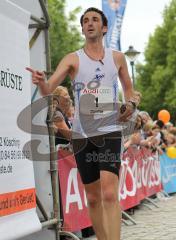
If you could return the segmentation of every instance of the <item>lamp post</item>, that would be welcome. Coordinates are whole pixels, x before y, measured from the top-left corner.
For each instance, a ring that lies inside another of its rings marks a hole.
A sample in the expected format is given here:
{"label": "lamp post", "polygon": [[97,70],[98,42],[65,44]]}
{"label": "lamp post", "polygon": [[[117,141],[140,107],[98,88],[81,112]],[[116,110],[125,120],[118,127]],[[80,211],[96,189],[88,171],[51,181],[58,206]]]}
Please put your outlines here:
{"label": "lamp post", "polygon": [[132,76],[133,86],[135,85],[135,81],[134,70],[134,63],[140,53],[141,52],[137,52],[139,51],[135,50],[133,46],[129,46],[129,48],[125,53],[125,54],[127,57],[129,59],[132,71]]}

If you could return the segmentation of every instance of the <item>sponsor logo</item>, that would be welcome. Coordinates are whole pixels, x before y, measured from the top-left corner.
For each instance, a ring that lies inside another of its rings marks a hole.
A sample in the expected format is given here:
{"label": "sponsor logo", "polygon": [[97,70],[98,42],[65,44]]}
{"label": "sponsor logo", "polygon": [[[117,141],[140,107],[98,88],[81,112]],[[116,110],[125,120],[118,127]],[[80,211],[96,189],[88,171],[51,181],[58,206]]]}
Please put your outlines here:
{"label": "sponsor logo", "polygon": [[111,93],[111,89],[107,88],[100,88],[90,89],[86,88],[83,90],[83,94],[100,94],[98,93],[103,94],[110,94]]}
{"label": "sponsor logo", "polygon": [[102,80],[105,76],[105,74],[96,74],[93,80],[98,80],[98,81]]}
{"label": "sponsor logo", "polygon": [[100,68],[98,68],[94,71],[98,72],[101,71]]}

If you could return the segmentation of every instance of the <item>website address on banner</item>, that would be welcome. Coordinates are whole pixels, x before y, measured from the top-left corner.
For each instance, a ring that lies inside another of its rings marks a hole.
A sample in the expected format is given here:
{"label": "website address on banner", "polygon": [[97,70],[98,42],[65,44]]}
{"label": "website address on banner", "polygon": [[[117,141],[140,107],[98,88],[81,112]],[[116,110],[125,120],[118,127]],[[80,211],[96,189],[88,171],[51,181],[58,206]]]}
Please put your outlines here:
{"label": "website address on banner", "polygon": [[6,193],[4,194],[0,194],[0,217],[12,214],[18,212],[33,208],[37,207],[36,206],[35,189],[36,188],[31,188],[33,189],[27,189],[15,192]]}

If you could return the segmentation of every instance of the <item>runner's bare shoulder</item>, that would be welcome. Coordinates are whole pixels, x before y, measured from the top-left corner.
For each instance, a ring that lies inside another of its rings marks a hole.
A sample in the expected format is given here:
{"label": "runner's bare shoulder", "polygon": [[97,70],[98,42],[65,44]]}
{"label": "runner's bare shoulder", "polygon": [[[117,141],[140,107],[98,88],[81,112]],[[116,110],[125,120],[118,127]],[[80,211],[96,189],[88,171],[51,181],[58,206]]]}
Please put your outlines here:
{"label": "runner's bare shoulder", "polygon": [[70,53],[67,55],[66,56],[68,63],[69,61],[70,69],[69,74],[72,80],[73,79],[74,79],[75,76],[78,71],[79,63],[79,59],[78,55],[74,52],[73,52],[71,53]]}
{"label": "runner's bare shoulder", "polygon": [[79,60],[78,55],[74,52],[68,54],[64,57],[66,61],[68,61],[71,66],[75,66],[75,64],[78,64]]}

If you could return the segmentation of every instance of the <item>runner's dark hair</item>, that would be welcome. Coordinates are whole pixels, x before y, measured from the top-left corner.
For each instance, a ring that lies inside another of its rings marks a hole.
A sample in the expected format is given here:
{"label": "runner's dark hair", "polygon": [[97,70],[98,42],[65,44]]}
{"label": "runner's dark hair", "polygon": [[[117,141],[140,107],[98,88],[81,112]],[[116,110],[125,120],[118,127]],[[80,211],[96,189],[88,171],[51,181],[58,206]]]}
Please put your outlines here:
{"label": "runner's dark hair", "polygon": [[80,23],[82,27],[83,25],[83,19],[86,13],[89,12],[93,12],[91,11],[96,12],[101,15],[102,20],[103,24],[103,26],[107,26],[106,27],[108,26],[108,21],[104,13],[102,13],[104,12],[96,8],[92,7],[90,8],[88,8],[83,14],[80,19]]}

